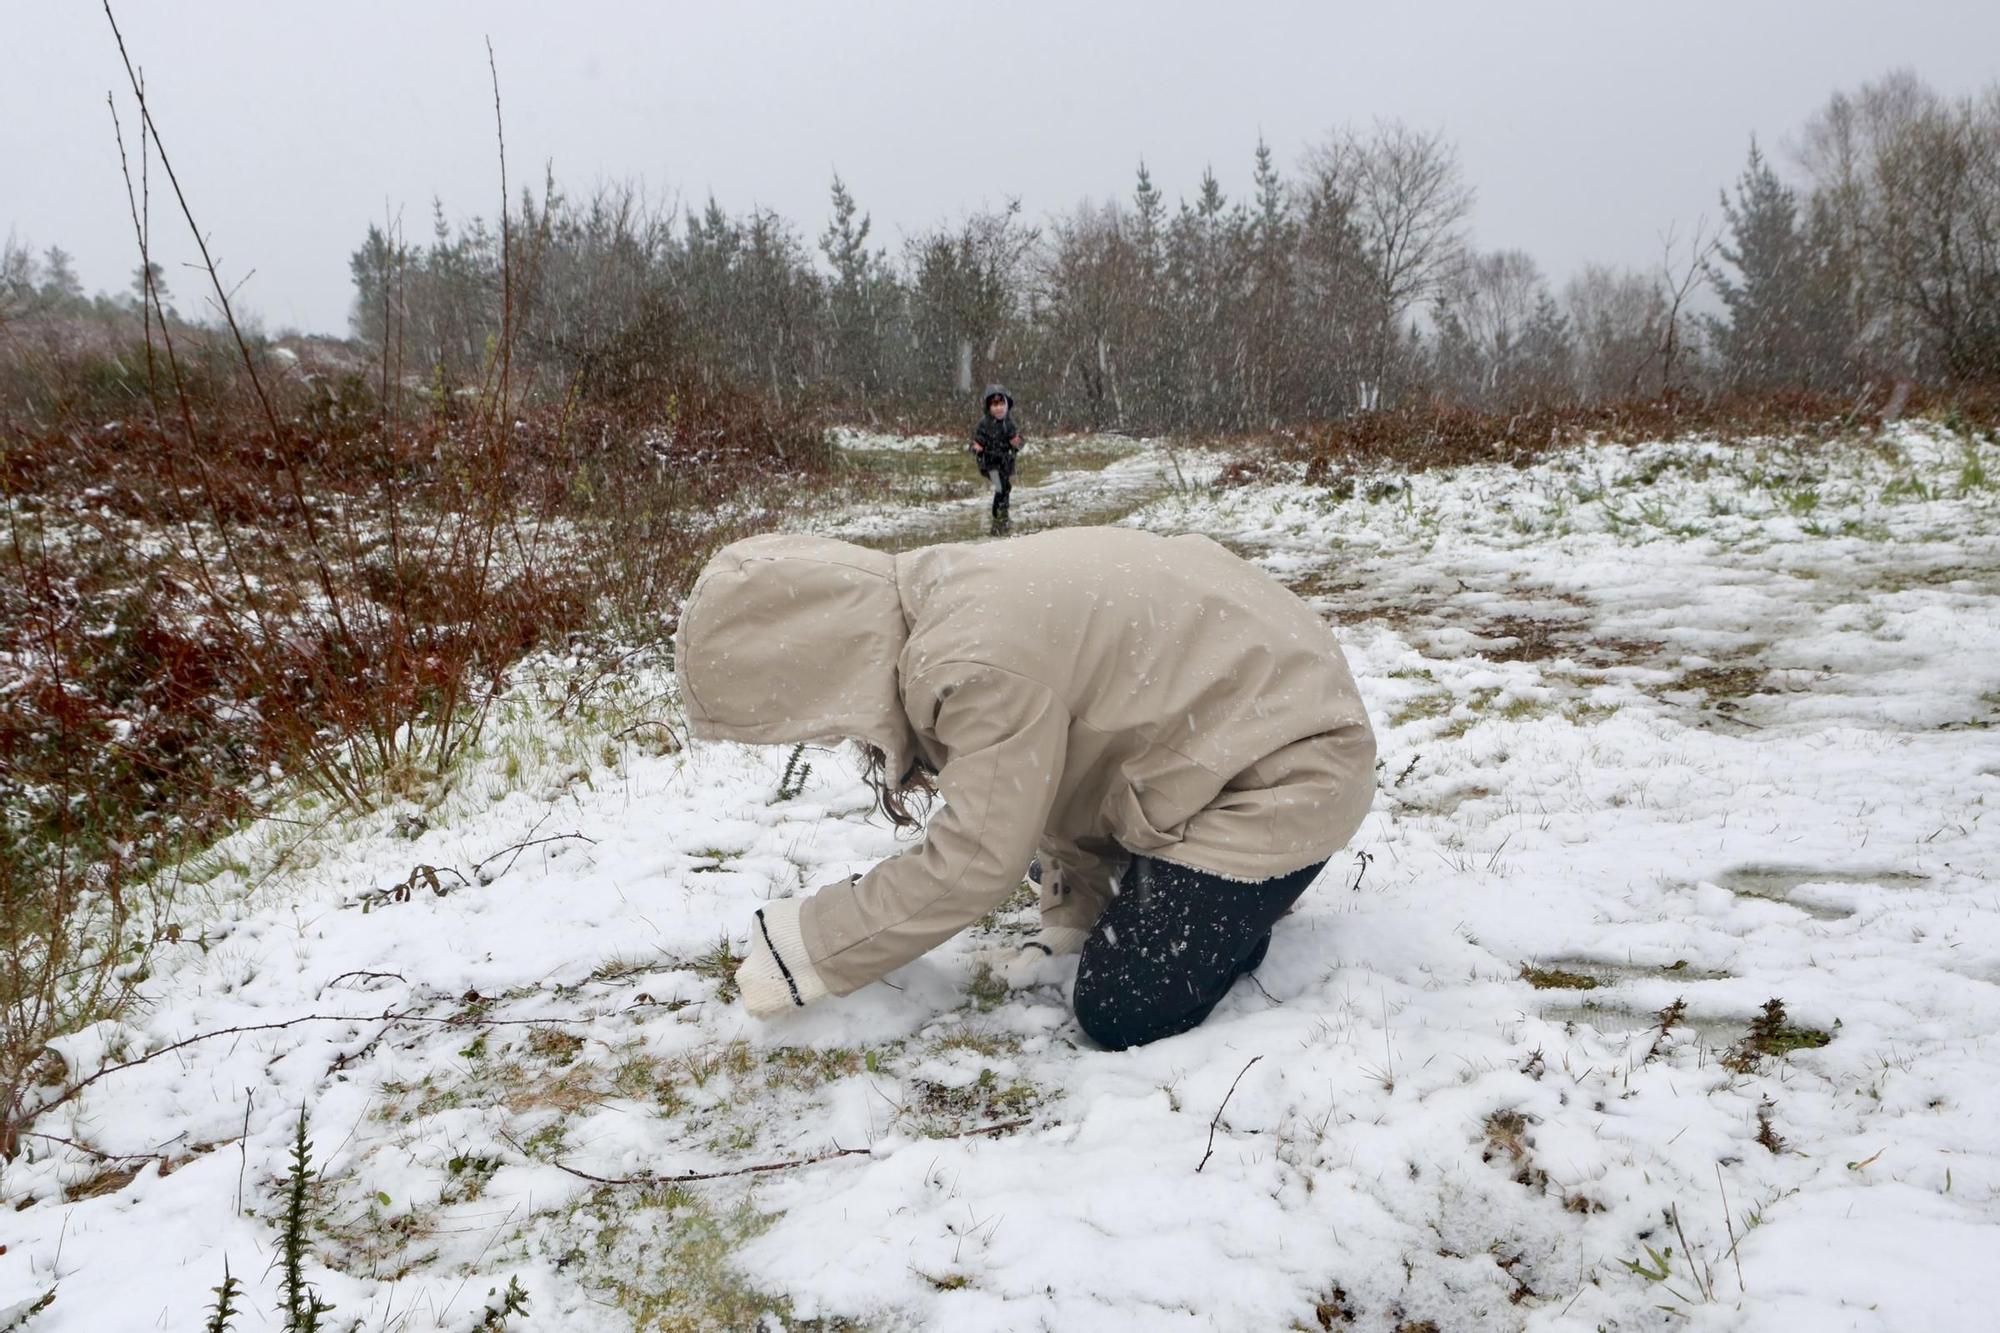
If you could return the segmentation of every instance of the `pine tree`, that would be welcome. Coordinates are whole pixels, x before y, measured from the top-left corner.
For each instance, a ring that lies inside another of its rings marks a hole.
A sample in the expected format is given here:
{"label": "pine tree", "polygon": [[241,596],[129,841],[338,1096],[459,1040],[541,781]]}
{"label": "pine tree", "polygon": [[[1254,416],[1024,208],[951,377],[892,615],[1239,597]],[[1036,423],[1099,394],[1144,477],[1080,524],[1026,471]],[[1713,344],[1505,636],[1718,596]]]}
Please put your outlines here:
{"label": "pine tree", "polygon": [[1519,375],[1516,398],[1541,403],[1566,400],[1574,395],[1573,349],[1568,320],[1552,295],[1542,290],[1520,340]]}
{"label": "pine tree", "polygon": [[1162,194],[1152,182],[1148,168],[1142,158],[1139,164],[1134,195],[1135,219],[1134,240],[1142,264],[1149,275],[1156,273],[1161,262],[1165,216],[1165,207]]}
{"label": "pine tree", "polygon": [[1166,313],[1165,269],[1166,209],[1162,193],[1154,184],[1143,158],[1139,163],[1133,197],[1132,243],[1137,271],[1132,302],[1132,333],[1127,352],[1126,382],[1137,391],[1128,404],[1150,428],[1166,425],[1170,371],[1167,348],[1169,329]]}
{"label": "pine tree", "polygon": [[1315,172],[1306,191],[1299,226],[1297,275],[1301,372],[1299,411],[1308,418],[1345,416],[1354,405],[1349,389],[1365,377],[1372,325],[1370,319],[1369,261],[1351,196],[1336,173],[1324,168]]}
{"label": "pine tree", "polygon": [[86,303],[84,289],[75,271],[72,257],[59,246],[50,246],[44,252],[40,295],[44,303],[57,310],[67,311]]}
{"label": "pine tree", "polygon": [[866,248],[873,219],[860,211],[842,179],[834,175],[831,192],[833,216],[818,243],[834,274],[827,301],[832,347],[831,363],[834,377],[846,388],[872,391],[879,387],[881,371],[881,345],[875,257]]}
{"label": "pine tree", "polygon": [[162,309],[167,309],[169,293],[163,270],[157,261],[134,268],[131,281],[132,303],[135,307],[142,307],[150,301]]}
{"label": "pine tree", "polygon": [[834,215],[820,239],[820,247],[834,269],[836,281],[844,287],[858,287],[865,279],[869,265],[869,257],[866,246],[872,223],[872,218],[864,213],[856,223],[857,205],[837,172],[832,180],[831,193]]}
{"label": "pine tree", "polygon": [[1814,256],[1800,221],[1795,193],[1779,180],[1754,140],[1732,200],[1726,192],[1721,201],[1730,238],[1718,253],[1736,275],[1716,274],[1716,286],[1727,311],[1727,320],[1716,329],[1727,374],[1738,384],[1754,388],[1822,383],[1833,369],[1827,349],[1831,330],[1814,272]]}
{"label": "pine tree", "polygon": [[1288,352],[1293,334],[1293,259],[1298,231],[1283,182],[1268,145],[1260,136],[1256,149],[1254,170],[1255,204],[1250,239],[1248,304],[1246,308],[1248,352],[1246,414],[1253,425],[1274,424],[1280,412],[1280,385],[1289,377]]}
{"label": "pine tree", "polygon": [[401,274],[410,258],[407,248],[395,242],[380,227],[370,224],[363,242],[350,256],[350,272],[355,291],[354,303],[350,315],[350,328],[356,338],[380,349],[394,340],[392,296],[401,282]]}

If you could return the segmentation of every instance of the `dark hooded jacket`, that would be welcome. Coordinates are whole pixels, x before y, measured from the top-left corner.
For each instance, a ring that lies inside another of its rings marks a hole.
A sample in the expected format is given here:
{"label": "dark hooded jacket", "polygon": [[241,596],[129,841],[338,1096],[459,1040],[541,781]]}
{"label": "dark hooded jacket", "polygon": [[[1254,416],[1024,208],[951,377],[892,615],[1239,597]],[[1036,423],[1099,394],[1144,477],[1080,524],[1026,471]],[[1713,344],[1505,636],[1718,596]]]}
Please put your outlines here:
{"label": "dark hooded jacket", "polygon": [[[982,472],[991,464],[1010,464],[1019,447],[1021,435],[1012,413],[1014,403],[1010,393],[996,383],[987,387],[981,398],[982,405],[980,418],[972,433],[973,440],[983,447],[980,456]],[[984,404],[997,394],[1006,400],[1007,414],[1001,419],[993,419]]]}

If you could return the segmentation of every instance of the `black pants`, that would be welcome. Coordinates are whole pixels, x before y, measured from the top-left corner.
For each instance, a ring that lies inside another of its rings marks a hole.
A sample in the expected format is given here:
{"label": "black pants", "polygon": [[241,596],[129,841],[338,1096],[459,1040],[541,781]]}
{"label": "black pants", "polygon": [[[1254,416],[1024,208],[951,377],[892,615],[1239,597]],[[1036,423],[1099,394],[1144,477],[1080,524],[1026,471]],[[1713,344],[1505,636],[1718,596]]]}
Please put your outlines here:
{"label": "black pants", "polygon": [[1262,963],[1272,927],[1314,880],[1325,861],[1258,884],[1239,882],[1165,862],[1135,857],[1128,867],[1119,892],[1093,928],[1081,951],[1073,1002],[1082,1031],[1107,1049],[1126,1049],[1187,1031],[1202,1023],[1238,978]]}
{"label": "black pants", "polygon": [[980,471],[994,487],[993,512],[997,515],[1007,510],[1010,503],[1012,479],[1015,469],[1016,458],[1011,451],[999,450],[982,457]]}

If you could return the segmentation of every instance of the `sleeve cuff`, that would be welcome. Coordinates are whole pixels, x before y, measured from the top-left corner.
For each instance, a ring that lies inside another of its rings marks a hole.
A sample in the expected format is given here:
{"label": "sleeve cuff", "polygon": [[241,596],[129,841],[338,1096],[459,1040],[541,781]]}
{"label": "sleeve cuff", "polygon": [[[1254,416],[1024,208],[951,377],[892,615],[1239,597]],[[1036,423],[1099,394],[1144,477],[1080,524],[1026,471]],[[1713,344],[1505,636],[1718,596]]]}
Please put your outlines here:
{"label": "sleeve cuff", "polygon": [[1089,934],[1087,930],[1069,927],[1044,925],[1033,937],[1023,943],[1023,948],[1045,952],[1052,957],[1079,953]]}

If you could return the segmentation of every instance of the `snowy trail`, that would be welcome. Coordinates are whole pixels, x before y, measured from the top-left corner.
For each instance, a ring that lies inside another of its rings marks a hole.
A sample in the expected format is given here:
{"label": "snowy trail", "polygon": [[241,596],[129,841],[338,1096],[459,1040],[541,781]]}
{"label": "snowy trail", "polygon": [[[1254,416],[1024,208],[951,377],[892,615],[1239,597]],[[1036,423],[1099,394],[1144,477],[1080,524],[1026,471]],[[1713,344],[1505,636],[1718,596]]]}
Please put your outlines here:
{"label": "snowy trail", "polygon": [[[1175,448],[1162,441],[1084,437],[1089,444],[1113,451],[1113,460],[1097,468],[1061,467],[1038,486],[1017,485],[1012,492],[1010,534],[1019,535],[1048,528],[1114,522],[1162,496],[1185,492],[1212,479],[1218,461],[1198,451]],[[984,490],[969,498],[923,502],[896,507],[875,503],[857,504],[806,520],[807,529],[889,550],[940,542],[981,540],[991,535],[990,494]],[[962,447],[955,441],[925,440],[921,451],[945,456],[977,476]],[[1064,440],[1036,444],[1061,459]],[[862,437],[870,447],[880,448],[880,437]]]}
{"label": "snowy trail", "polygon": [[[329,824],[309,845],[271,825],[221,848],[147,1013],[64,1044],[76,1071],[238,1025],[315,1020],[200,1042],[107,1076],[36,1127],[102,1152],[165,1158],[112,1164],[45,1139],[5,1170],[0,1311],[60,1284],[34,1332],[194,1326],[225,1259],[251,1288],[249,1328],[273,1327],[276,1181],[300,1105],[310,1107],[319,1168],[311,1281],[366,1329],[467,1329],[511,1276],[531,1293],[530,1329],[709,1327],[794,1329],[1969,1330],[1992,1326],[1982,1283],[2000,1228],[2000,534],[1999,451],[1912,426],[1873,447],[1576,449],[1536,465],[1360,480],[1350,498],[1292,483],[1217,493],[1163,489],[1128,522],[1209,533],[1258,559],[1335,616],[1383,739],[1382,797],[1356,842],[1278,931],[1266,966],[1193,1034],[1120,1055],[1082,1049],[1057,986],[1001,997],[974,988],[967,954],[1032,918],[1017,908],[859,995],[762,1027],[728,1003],[715,950],[759,901],[861,868],[897,847],[847,765],[822,754],[798,797],[778,797],[783,756],[723,747],[661,753],[657,670],[579,719],[526,687],[448,803]],[[837,1148],[866,1155],[694,1184],[606,1185],[582,1178],[744,1169]],[[1773,996],[1787,1013],[1767,1055],[1740,1046]]]}

